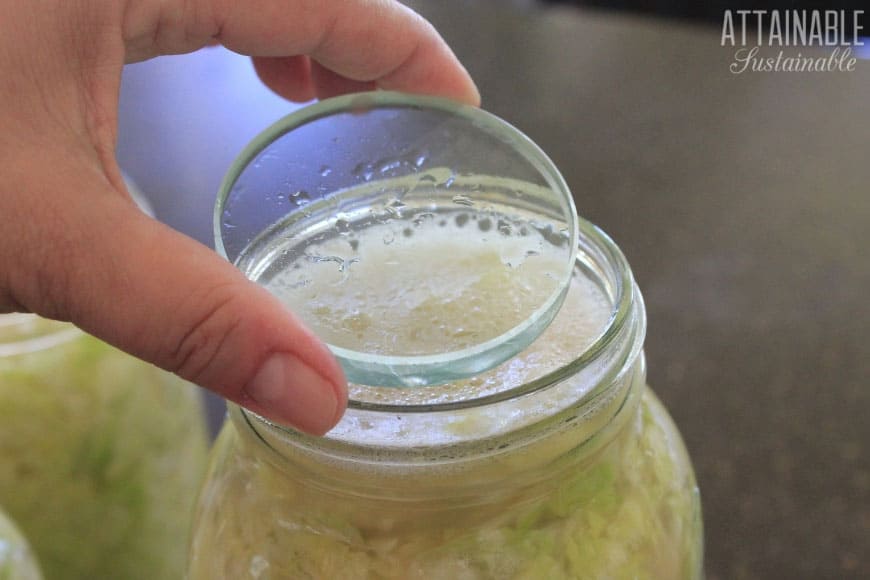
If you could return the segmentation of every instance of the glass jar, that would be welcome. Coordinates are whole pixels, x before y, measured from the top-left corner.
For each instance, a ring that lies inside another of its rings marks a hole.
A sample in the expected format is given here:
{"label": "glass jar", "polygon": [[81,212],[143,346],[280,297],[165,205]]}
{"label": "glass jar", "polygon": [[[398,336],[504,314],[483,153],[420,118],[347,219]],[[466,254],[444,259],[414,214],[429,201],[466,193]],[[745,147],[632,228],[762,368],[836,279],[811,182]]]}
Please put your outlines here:
{"label": "glass jar", "polygon": [[15,520],[31,542],[47,579],[80,580],[170,579],[183,576],[188,535],[196,491],[204,472],[207,453],[205,423],[200,393],[181,379],[128,355],[69,325],[26,314],[0,314],[0,503]]}
{"label": "glass jar", "polygon": [[[642,345],[646,329],[643,301],[620,250],[600,230],[581,220],[577,264],[565,302],[552,324],[528,349],[494,369],[472,378],[446,385],[403,389],[351,385],[349,410],[337,427],[321,439],[272,424],[234,405],[213,451],[208,476],[199,500],[189,567],[189,580],[294,579],[569,579],[592,578],[697,579],[702,577],[702,531],[699,496],[689,459],[675,425],[646,383]],[[498,316],[498,288],[489,290],[491,315]]]}
{"label": "glass jar", "polygon": [[42,580],[38,565],[29,545],[26,540],[11,520],[0,509],[0,580]]}

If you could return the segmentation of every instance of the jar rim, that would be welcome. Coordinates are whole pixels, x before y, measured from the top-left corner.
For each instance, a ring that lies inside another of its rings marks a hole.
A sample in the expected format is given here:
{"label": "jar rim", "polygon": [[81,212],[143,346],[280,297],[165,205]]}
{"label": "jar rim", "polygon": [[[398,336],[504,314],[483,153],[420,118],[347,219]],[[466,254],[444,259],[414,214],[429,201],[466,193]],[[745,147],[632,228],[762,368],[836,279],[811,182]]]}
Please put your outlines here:
{"label": "jar rim", "polygon": [[[578,218],[581,245],[584,241],[589,241],[589,247],[599,253],[612,277],[611,300],[613,305],[610,317],[605,327],[591,344],[570,361],[526,383],[495,393],[458,401],[417,404],[398,404],[370,402],[351,398],[348,402],[348,410],[390,414],[414,414],[464,410],[491,405],[522,397],[543,391],[559,383],[600,359],[622,335],[627,323],[632,320],[634,311],[639,313],[639,327],[625,360],[631,361],[635,359],[642,347],[646,321],[642,297],[637,289],[628,263],[623,253],[615,243],[604,231],[585,219]],[[293,429],[274,423],[251,411],[241,409],[242,414],[249,423],[251,419],[287,433],[296,433]],[[579,403],[596,398],[613,384],[613,380],[601,380],[595,387],[584,393]],[[612,374],[614,378],[623,369],[616,369]]]}
{"label": "jar rim", "polygon": [[[32,313],[16,313],[0,314],[0,357],[15,356],[45,350],[59,345],[71,340],[83,332],[72,324],[44,318]],[[3,339],[3,330],[25,327],[29,325],[42,325],[42,328],[35,328],[9,339]]]}

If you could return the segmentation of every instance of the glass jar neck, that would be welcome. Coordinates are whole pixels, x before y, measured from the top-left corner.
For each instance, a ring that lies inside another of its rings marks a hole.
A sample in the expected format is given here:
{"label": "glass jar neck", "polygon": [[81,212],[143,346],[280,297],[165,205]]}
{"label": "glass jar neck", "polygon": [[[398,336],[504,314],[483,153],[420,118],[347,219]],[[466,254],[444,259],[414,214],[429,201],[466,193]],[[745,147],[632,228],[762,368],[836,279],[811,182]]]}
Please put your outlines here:
{"label": "glass jar neck", "polygon": [[[352,480],[357,491],[371,484],[370,493],[385,493],[384,477],[401,479],[404,490],[412,479],[421,493],[444,485],[487,486],[497,479],[532,480],[548,475],[565,461],[573,464],[593,456],[622,429],[635,406],[646,377],[642,349],[646,321],[643,301],[622,253],[605,234],[590,224],[582,222],[577,272],[598,284],[613,308],[603,330],[568,361],[533,378],[500,390],[444,399],[433,397],[420,402],[418,388],[406,398],[394,389],[387,390],[386,403],[369,388],[352,389],[352,399],[346,415],[338,427],[324,438],[312,437],[281,427],[241,409],[232,408],[230,415],[243,439],[277,467],[291,466],[295,478],[308,474],[315,485],[345,487]],[[445,481],[445,472],[457,476]]]}
{"label": "glass jar neck", "polygon": [[71,324],[48,319],[32,314],[16,313],[0,314],[0,358],[19,355],[51,348],[68,341],[80,335],[81,331]]}

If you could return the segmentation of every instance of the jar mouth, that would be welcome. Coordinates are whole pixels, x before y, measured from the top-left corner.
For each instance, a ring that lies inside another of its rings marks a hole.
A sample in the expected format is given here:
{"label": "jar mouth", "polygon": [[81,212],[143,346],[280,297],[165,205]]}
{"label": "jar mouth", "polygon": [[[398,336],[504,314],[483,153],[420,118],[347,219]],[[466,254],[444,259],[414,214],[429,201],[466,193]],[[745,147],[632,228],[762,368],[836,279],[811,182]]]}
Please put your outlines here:
{"label": "jar mouth", "polygon": [[[348,402],[348,410],[379,414],[424,414],[474,409],[524,397],[551,388],[599,361],[626,337],[626,331],[632,331],[631,342],[621,358],[622,364],[612,364],[607,372],[596,380],[595,386],[583,394],[577,404],[596,399],[616,381],[620,373],[625,371],[628,365],[623,363],[633,361],[640,354],[645,333],[645,315],[642,298],[634,283],[630,268],[622,252],[609,236],[590,222],[578,218],[580,232],[577,268],[589,273],[599,283],[612,305],[610,316],[604,327],[595,339],[573,359],[523,384],[490,394],[456,401],[416,404],[398,404],[374,402],[351,396]],[[242,409],[242,414],[286,433],[297,433],[292,429],[278,425],[252,412]],[[359,390],[364,392],[375,387],[356,385]],[[634,319],[637,323],[634,329],[625,328]],[[424,391],[430,387],[419,387]]]}
{"label": "jar mouth", "polygon": [[20,355],[45,350],[64,343],[81,334],[80,330],[71,324],[43,318],[35,314],[27,313],[0,314],[0,357]]}

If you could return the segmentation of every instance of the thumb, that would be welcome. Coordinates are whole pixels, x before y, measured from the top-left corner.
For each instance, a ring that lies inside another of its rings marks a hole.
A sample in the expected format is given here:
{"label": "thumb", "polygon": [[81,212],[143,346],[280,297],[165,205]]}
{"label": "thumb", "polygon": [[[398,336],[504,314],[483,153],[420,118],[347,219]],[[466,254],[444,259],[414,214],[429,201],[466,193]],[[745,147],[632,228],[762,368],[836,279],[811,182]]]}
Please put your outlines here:
{"label": "thumb", "polygon": [[[100,195],[77,195],[65,200],[62,213],[41,211],[31,213],[30,230],[40,231],[40,244],[25,243],[16,252],[24,257],[25,282],[12,294],[18,303],[35,312],[70,321],[98,337],[134,355],[160,366],[274,421],[314,434],[323,434],[334,426],[346,408],[346,384],[342,371],[326,347],[269,292],[246,279],[238,270],[201,244],[144,215],[98,175],[86,187],[103,189]],[[33,275],[25,275],[29,264]]]}

